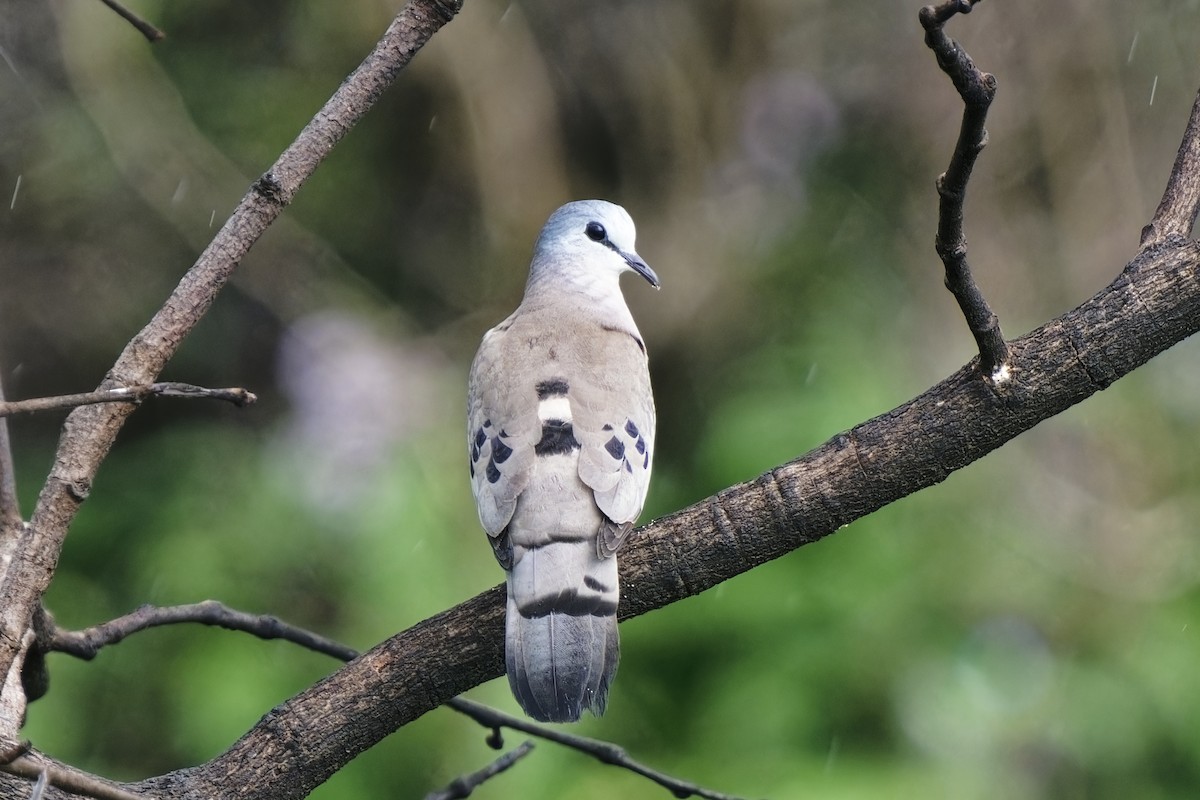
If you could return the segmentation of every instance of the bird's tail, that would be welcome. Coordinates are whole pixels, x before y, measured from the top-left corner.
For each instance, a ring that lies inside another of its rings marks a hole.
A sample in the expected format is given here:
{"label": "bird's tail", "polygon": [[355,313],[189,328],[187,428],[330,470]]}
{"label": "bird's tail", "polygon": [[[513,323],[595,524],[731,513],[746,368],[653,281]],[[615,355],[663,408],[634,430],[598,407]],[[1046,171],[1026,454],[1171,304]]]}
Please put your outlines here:
{"label": "bird's tail", "polygon": [[617,624],[618,579],[616,557],[599,558],[594,540],[556,542],[518,553],[508,577],[508,595],[506,621],[506,664],[511,690],[527,715],[540,721],[569,722],[578,720],[585,707],[597,716],[604,712],[610,685],[620,657]]}

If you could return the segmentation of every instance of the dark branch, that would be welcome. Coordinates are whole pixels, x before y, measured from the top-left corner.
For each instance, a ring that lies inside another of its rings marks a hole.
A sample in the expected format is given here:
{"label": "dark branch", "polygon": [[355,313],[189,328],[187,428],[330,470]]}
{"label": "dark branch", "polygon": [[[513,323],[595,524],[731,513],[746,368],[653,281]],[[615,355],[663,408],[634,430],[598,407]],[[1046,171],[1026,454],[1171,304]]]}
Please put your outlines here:
{"label": "dark branch", "polygon": [[[7,550],[10,542],[15,546],[15,538],[23,527],[23,518],[21,514],[16,484],[14,464],[8,428],[6,420],[0,418],[0,552]],[[0,381],[0,405],[6,404],[2,383]]]}
{"label": "dark branch", "polygon": [[1187,238],[1191,235],[1200,207],[1200,93],[1193,105],[1182,143],[1179,149],[1163,196],[1152,220],[1142,231],[1141,242],[1143,246],[1161,243],[1171,237]]}
{"label": "dark branch", "polygon": [[[49,650],[90,660],[105,646],[118,643],[131,634],[157,626],[184,623],[199,623],[249,633],[263,639],[282,639],[345,661],[350,661],[359,656],[357,650],[267,615],[254,615],[232,609],[216,601],[210,600],[194,604],[164,607],[146,605],[127,615],[81,631],[60,630],[49,621]],[[623,749],[607,742],[576,736],[540,726],[464,698],[453,698],[445,704],[496,732],[495,748],[503,747],[499,739],[499,729],[505,727],[561,744],[592,756],[605,763],[624,768],[650,779],[681,797],[695,796],[712,800],[737,800],[729,796],[717,793],[674,778],[632,760]],[[482,771],[460,778],[444,790],[448,792],[463,786],[476,787],[468,781],[480,776],[478,783],[511,765],[522,753],[498,769],[494,764]],[[463,798],[467,794],[431,795]]]}
{"label": "dark branch", "polygon": [[464,776],[455,779],[444,789],[429,793],[424,800],[457,800],[468,797],[472,792],[486,781],[511,767],[519,760],[531,752],[534,747],[534,742],[527,740],[515,749],[502,755],[482,769]]}
{"label": "dark branch", "polygon": [[288,624],[271,615],[256,615],[234,610],[212,599],[198,603],[166,607],[142,606],[130,614],[81,631],[69,631],[52,627],[49,649],[90,661],[105,646],[118,643],[131,634],[153,627],[183,623],[197,623],[250,633],[262,639],[282,639],[347,662],[357,656],[357,651],[314,633]]}
{"label": "dark branch", "polygon": [[146,385],[102,389],[91,392],[7,402],[0,398],[0,418],[26,413],[76,408],[81,406],[106,403],[138,403],[151,396],[177,397],[220,400],[242,407],[252,404],[257,401],[257,396],[241,387],[213,389],[177,382],[159,382]]}
{"label": "dark branch", "polygon": [[500,728],[507,728],[542,738],[587,754],[606,764],[620,767],[640,775],[672,792],[676,798],[699,797],[708,800],[739,800],[737,798],[682,781],[641,764],[630,757],[623,748],[608,742],[575,735],[556,729],[546,728],[462,697],[455,697],[445,704],[470,717],[482,726],[493,731],[488,743],[495,748],[503,746],[499,734]]}
{"label": "dark branch", "polygon": [[107,6],[132,25],[152,43],[164,39],[166,35],[153,25],[139,17],[116,0],[100,0]]}
{"label": "dark branch", "polygon": [[0,771],[5,772],[34,782],[30,797],[36,796],[39,784],[43,792],[47,785],[75,795],[103,800],[146,800],[146,796],[131,792],[105,779],[59,763],[24,745],[17,754],[5,763],[0,764]]}
{"label": "dark branch", "polygon": [[967,258],[967,243],[963,229],[963,209],[967,187],[974,164],[987,141],[985,125],[987,113],[995,94],[996,82],[994,76],[981,72],[962,48],[945,34],[942,26],[956,14],[969,12],[977,0],[952,0],[937,6],[925,6],[920,13],[920,21],[926,32],[925,42],[935,55],[939,66],[951,79],[964,103],[964,111],[958,139],[948,169],[937,180],[937,190],[940,198],[939,219],[935,248],[945,267],[945,285],[957,300],[980,352],[980,368],[984,375],[996,380],[1004,377],[1010,354],[999,323],[973,277]]}

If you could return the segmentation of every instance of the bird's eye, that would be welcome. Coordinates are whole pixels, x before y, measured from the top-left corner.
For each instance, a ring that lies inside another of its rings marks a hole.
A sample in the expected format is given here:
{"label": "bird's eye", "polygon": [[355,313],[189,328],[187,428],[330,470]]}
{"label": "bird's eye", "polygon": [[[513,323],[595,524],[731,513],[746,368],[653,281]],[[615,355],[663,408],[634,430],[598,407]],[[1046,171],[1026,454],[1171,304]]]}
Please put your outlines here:
{"label": "bird's eye", "polygon": [[603,242],[607,237],[607,232],[603,225],[597,222],[593,221],[588,223],[585,229],[585,233],[593,242]]}

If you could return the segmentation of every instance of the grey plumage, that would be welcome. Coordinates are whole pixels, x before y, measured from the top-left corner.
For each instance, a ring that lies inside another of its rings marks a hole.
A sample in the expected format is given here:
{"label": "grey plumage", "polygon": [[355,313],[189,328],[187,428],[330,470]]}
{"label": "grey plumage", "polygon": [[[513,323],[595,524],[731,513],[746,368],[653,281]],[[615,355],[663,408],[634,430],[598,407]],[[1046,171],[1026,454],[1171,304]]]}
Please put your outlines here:
{"label": "grey plumage", "polygon": [[468,448],[472,486],[482,524],[507,578],[506,662],[511,689],[527,715],[543,721],[575,721],[586,707],[599,716],[604,711],[619,655],[616,610],[619,595],[616,555],[643,508],[652,464],[655,418],[645,346],[620,291],[619,275],[632,269],[657,288],[659,279],[635,252],[635,226],[624,208],[594,199],[566,204],[551,216],[537,240],[523,300],[514,313],[486,334],[471,368],[468,397]]}

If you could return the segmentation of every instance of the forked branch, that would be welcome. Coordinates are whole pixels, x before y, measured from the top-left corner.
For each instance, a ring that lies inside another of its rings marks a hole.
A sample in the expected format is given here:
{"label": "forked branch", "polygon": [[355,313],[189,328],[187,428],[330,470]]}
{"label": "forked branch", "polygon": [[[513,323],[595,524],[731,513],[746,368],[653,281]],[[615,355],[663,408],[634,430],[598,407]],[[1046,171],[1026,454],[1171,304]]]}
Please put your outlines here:
{"label": "forked branch", "polygon": [[[154,627],[184,623],[200,623],[248,633],[263,639],[281,639],[348,662],[360,655],[354,649],[269,615],[256,615],[236,610],[216,601],[208,600],[195,604],[161,607],[146,605],[126,615],[81,631],[61,630],[49,621],[49,649],[90,660],[104,647],[121,642],[131,634]],[[542,726],[461,697],[449,699],[446,705],[474,720],[492,733],[487,743],[495,749],[503,748],[500,728],[515,730],[577,750],[607,764],[622,768],[649,779],[681,798],[694,796],[709,800],[739,800],[734,797],[716,792],[676,778],[637,762],[622,748],[611,743],[579,736]],[[466,797],[452,792],[470,788],[502,771],[528,752],[529,745],[475,773],[461,777],[433,797]]]}

